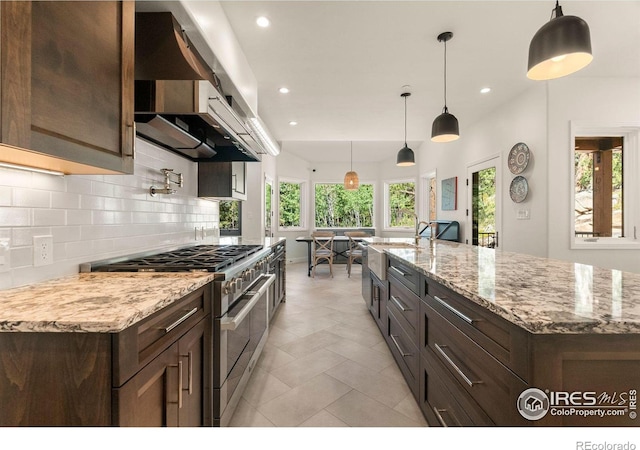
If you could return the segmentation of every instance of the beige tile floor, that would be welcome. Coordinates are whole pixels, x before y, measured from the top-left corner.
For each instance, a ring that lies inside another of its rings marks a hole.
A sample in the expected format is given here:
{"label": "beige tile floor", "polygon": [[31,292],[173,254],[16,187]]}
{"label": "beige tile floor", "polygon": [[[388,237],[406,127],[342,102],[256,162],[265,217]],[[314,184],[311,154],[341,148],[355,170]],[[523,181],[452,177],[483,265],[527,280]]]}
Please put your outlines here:
{"label": "beige tile floor", "polygon": [[315,278],[307,277],[306,263],[287,265],[287,300],[280,308],[271,324],[267,344],[231,421],[231,427],[409,427],[427,426],[421,413],[361,296],[361,270],[359,264],[353,268],[351,278],[347,278],[346,265],[334,265],[334,278],[329,277],[328,266],[319,266]]}

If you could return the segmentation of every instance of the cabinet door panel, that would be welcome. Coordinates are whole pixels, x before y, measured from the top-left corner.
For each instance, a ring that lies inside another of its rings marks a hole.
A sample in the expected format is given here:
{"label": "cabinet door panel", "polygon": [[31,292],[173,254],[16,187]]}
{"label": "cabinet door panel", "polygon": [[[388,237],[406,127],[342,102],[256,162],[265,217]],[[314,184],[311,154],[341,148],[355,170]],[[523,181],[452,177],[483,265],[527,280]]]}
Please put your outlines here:
{"label": "cabinet door panel", "polygon": [[180,397],[179,387],[180,370],[182,370],[182,363],[178,364],[178,344],[176,343],[162,353],[120,388],[114,390],[114,423],[119,426],[133,426],[137,427],[154,426],[178,426],[178,413]]}
{"label": "cabinet door panel", "polygon": [[179,350],[182,363],[182,387],[183,404],[179,411],[179,426],[187,426],[191,427],[211,425],[210,402],[206,400],[210,397],[209,369],[210,363],[209,349],[212,347],[206,343],[210,342],[211,329],[210,320],[204,319],[179,340]]}

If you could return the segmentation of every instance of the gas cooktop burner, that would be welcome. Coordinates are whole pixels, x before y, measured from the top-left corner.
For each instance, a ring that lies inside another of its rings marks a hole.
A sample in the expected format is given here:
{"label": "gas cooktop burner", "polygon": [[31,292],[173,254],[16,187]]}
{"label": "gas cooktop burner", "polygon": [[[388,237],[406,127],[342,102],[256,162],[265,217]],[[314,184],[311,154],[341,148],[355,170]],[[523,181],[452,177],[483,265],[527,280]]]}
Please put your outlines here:
{"label": "gas cooktop burner", "polygon": [[199,245],[127,260],[115,262],[92,268],[92,271],[125,272],[171,272],[196,271],[219,272],[239,261],[262,249],[263,245]]}

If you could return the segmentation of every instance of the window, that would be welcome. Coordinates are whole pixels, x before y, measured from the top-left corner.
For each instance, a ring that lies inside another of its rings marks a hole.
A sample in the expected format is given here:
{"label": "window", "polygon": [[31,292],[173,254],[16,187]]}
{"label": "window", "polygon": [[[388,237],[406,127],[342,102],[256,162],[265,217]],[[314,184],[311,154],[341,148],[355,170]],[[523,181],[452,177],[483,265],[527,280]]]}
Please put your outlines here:
{"label": "window", "polygon": [[637,229],[640,210],[638,210],[640,165],[638,141],[640,126],[586,127],[572,123],[572,159],[573,163],[571,181],[571,220],[572,248],[638,248]]}
{"label": "window", "polygon": [[219,201],[220,227],[220,234],[223,236],[241,236],[241,207],[242,203],[239,201]]}
{"label": "window", "polygon": [[391,182],[385,182],[385,228],[414,228],[415,224],[416,197],[415,192],[416,183],[412,180],[401,180],[403,181]]}
{"label": "window", "polygon": [[343,184],[315,183],[315,228],[330,228],[339,227],[350,228],[373,227],[373,184],[360,184],[359,189],[352,191],[345,190]]}
{"label": "window", "polygon": [[272,222],[273,210],[272,208],[273,182],[270,178],[266,177],[265,178],[265,235],[267,237],[273,237],[272,228]]}
{"label": "window", "polygon": [[279,183],[279,228],[305,228],[305,207],[304,200],[306,196],[306,183],[302,181],[290,180],[281,180]]}

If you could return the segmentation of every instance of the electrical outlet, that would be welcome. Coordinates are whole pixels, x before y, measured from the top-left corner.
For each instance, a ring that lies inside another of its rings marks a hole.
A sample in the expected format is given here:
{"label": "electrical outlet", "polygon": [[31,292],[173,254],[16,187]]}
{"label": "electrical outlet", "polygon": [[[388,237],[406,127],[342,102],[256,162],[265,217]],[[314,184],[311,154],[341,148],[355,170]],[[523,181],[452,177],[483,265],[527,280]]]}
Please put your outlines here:
{"label": "electrical outlet", "polygon": [[33,264],[35,267],[49,265],[53,263],[53,239],[51,235],[44,236],[33,236]]}

